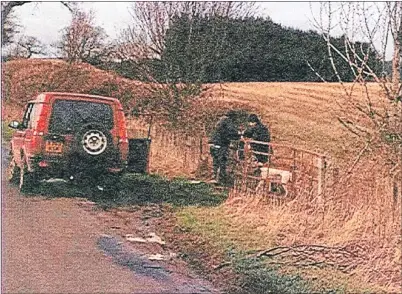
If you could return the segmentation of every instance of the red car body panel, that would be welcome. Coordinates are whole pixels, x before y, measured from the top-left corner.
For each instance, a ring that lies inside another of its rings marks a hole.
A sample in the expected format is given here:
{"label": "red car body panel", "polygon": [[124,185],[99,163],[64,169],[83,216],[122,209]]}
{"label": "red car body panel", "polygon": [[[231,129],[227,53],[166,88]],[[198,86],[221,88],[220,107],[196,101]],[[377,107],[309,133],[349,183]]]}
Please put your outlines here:
{"label": "red car body panel", "polygon": [[[82,101],[86,101],[109,104],[113,111],[113,118],[114,122],[113,127],[110,132],[112,136],[114,146],[118,146],[121,161],[126,163],[129,149],[125,118],[122,106],[119,100],[115,98],[83,94],[51,92],[40,93],[34,100],[29,101],[25,109],[24,117],[28,114],[28,108],[31,112],[31,117],[26,128],[18,129],[13,135],[11,142],[12,153],[17,164],[21,168],[26,161],[29,171],[33,170],[31,159],[36,156],[47,155],[45,149],[45,136],[49,134],[49,125],[53,104],[56,99]],[[65,148],[69,148],[71,144],[69,144],[73,139],[73,135],[64,135],[65,143]]]}

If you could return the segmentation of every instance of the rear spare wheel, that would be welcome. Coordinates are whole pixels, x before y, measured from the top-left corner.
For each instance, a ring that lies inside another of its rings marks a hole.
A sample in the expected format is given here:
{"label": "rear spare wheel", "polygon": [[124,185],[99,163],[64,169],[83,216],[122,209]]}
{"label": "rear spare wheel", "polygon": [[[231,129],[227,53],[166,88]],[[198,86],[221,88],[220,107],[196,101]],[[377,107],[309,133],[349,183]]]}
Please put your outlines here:
{"label": "rear spare wheel", "polygon": [[101,124],[93,123],[93,124],[85,124],[77,134],[76,140],[77,144],[77,150],[79,154],[86,157],[100,159],[98,158],[104,157],[109,154],[111,149],[113,149],[113,144],[112,137],[109,131],[103,126]]}

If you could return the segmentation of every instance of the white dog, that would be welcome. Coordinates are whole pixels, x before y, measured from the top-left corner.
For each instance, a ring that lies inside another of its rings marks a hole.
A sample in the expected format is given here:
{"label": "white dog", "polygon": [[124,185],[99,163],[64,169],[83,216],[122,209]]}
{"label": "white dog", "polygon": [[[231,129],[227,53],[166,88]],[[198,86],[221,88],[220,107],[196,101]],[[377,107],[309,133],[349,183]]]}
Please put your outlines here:
{"label": "white dog", "polygon": [[[292,173],[289,171],[265,167],[260,167],[261,173],[261,179],[257,186],[256,190],[260,192],[264,185],[264,184],[267,179],[277,177],[279,176],[281,180],[280,179],[280,184],[281,184],[285,192],[284,198],[285,197],[289,194],[288,193],[287,185],[291,180],[292,182]],[[268,184],[269,182],[268,190],[272,192],[272,183],[269,179]]]}

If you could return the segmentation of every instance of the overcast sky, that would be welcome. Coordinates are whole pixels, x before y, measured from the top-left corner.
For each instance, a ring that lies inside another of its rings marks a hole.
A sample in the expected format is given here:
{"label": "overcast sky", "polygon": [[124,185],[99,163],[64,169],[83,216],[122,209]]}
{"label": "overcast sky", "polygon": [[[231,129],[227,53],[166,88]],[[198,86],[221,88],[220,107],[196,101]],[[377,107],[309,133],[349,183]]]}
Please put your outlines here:
{"label": "overcast sky", "polygon": [[[47,45],[55,42],[60,37],[60,30],[68,25],[71,19],[71,13],[59,2],[42,2],[38,3],[29,3],[15,9],[15,15],[18,19],[21,26],[23,34],[36,37]],[[262,2],[260,13],[263,16],[269,16],[273,21],[289,27],[298,28],[304,30],[315,29],[311,20],[313,15],[317,16],[319,12],[320,2],[311,3],[311,8],[309,2]],[[132,3],[129,2],[81,2],[80,6],[83,10],[88,11],[92,9],[95,13],[97,25],[102,26],[105,30],[109,37],[113,39],[117,37],[121,29],[125,28],[130,22],[130,15],[128,9]]]}

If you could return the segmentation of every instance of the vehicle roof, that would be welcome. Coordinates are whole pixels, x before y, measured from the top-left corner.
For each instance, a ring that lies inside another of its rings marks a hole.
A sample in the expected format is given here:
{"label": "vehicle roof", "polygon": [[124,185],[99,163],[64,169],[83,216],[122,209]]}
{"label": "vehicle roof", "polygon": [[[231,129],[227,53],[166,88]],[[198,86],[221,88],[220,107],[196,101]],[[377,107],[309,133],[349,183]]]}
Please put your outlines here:
{"label": "vehicle roof", "polygon": [[40,93],[34,101],[39,102],[44,102],[46,99],[46,97],[53,96],[65,96],[81,98],[89,99],[93,99],[104,100],[112,102],[118,102],[120,101],[116,98],[109,97],[103,96],[93,95],[77,93],[63,92],[42,92],[44,93]]}

